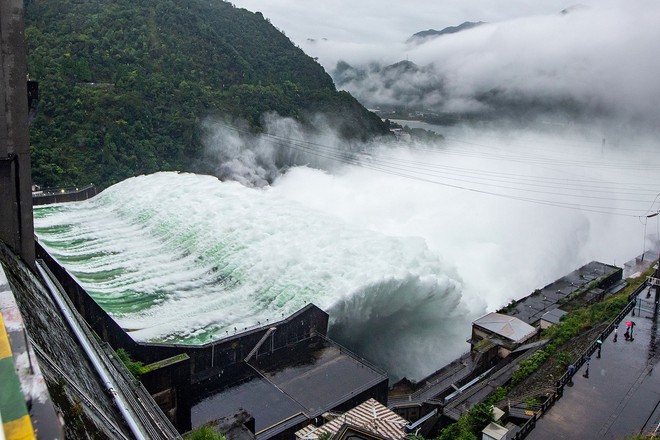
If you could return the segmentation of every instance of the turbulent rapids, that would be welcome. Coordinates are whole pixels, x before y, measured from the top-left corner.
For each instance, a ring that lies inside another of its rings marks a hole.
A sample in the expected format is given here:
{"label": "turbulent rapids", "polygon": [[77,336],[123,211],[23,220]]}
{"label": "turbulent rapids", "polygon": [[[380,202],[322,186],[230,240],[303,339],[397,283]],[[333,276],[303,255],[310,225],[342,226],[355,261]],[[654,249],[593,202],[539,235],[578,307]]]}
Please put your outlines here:
{"label": "turbulent rapids", "polygon": [[199,344],[260,324],[276,321],[312,302],[331,314],[331,335],[396,374],[414,375],[421,353],[443,347],[439,341],[454,339],[456,334],[465,335],[466,315],[461,305],[461,282],[441,265],[422,239],[391,237],[355,227],[273,194],[269,189],[251,189],[234,182],[222,182],[213,177],[188,174],[162,173],[127,179],[85,202],[35,208],[35,228],[41,243],[136,340]]}

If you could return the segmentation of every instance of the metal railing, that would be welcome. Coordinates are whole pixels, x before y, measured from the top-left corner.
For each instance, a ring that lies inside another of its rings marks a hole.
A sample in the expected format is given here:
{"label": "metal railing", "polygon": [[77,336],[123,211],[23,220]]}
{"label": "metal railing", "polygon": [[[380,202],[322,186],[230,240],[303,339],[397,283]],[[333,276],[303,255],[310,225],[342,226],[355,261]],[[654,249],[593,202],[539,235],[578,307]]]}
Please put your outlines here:
{"label": "metal railing", "polygon": [[86,322],[78,315],[66,294],[62,293],[63,289],[42,260],[38,260],[37,267],[54,301],[61,310],[63,315],[82,347],[88,359],[98,374],[105,388],[113,398],[118,409],[136,439],[148,438],[153,439],[164,439],[181,438],[174,427],[164,415],[151,396],[128,372],[123,365],[114,359],[110,359],[106,351],[96,340]]}
{"label": "metal railing", "polygon": [[[610,323],[605,329],[577,358],[573,363],[576,371],[586,362],[588,358],[596,349],[599,344],[597,340],[604,340],[619,324],[636,305],[636,298],[647,286],[646,281],[633,291],[627,298],[628,302],[624,308]],[[566,371],[557,381],[555,387],[555,391],[546,398],[537,412],[520,427],[520,429],[511,440],[523,440],[535,426],[538,418],[551,408],[558,399],[562,397],[564,386],[571,380],[572,376]]]}
{"label": "metal railing", "polygon": [[41,189],[36,190],[32,192],[32,196],[42,196],[59,194],[63,194],[81,192],[85,191],[94,187],[95,185],[91,184],[83,187],[69,186],[71,187],[52,187]]}

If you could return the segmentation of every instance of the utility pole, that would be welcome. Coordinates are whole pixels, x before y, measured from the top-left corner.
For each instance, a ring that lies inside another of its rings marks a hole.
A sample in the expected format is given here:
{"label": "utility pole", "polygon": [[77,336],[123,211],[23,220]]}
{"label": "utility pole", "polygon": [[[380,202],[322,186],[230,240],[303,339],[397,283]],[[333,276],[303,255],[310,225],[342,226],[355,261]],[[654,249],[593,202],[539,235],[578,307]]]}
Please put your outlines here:
{"label": "utility pole", "polygon": [[32,206],[32,188],[30,154],[28,131],[28,106],[26,48],[24,35],[23,0],[0,0],[0,183],[0,240],[10,247],[29,266],[34,268],[35,260],[34,232]]}
{"label": "utility pole", "polygon": [[658,261],[658,266],[656,269],[653,282],[650,284],[655,287],[654,309],[654,313],[653,317],[654,321],[657,320],[658,314],[658,310],[660,299],[660,255]]}
{"label": "utility pole", "polygon": [[658,311],[660,300],[660,255],[658,261],[658,266],[653,276],[648,277],[647,281],[651,288],[655,289],[654,305],[653,320],[657,320],[658,315]]}

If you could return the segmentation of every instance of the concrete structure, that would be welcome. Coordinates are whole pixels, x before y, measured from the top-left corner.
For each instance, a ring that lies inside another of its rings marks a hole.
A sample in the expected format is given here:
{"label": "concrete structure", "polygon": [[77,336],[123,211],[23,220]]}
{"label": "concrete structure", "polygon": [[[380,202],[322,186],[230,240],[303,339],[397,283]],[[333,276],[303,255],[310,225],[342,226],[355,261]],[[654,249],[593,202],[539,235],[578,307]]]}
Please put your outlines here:
{"label": "concrete structure", "polygon": [[0,241],[4,242],[30,266],[34,268],[34,236],[31,187],[31,167],[28,134],[28,99],[27,76],[23,13],[23,0],[0,0],[0,55],[1,59],[0,80]]}
{"label": "concrete structure", "polygon": [[259,439],[290,438],[297,429],[328,410],[343,411],[369,398],[386,403],[388,383],[387,374],[327,339],[328,314],[312,304],[281,320],[233,334],[204,345],[166,344],[136,342],[96,303],[68,272],[37,243],[37,255],[61,289],[99,337],[116,349],[124,348],[136,359],[149,364],[149,371],[140,379],[164,412],[181,432],[230,416],[243,408],[255,418],[255,429]]}
{"label": "concrete structure", "polygon": [[310,425],[296,432],[294,437],[298,440],[316,440],[320,437],[328,434],[333,435],[340,434],[345,431],[347,426],[351,426],[355,428],[361,428],[371,434],[383,439],[398,440],[404,439],[407,434],[404,428],[408,423],[407,421],[385,407],[374,399],[370,399],[339,416],[333,418],[329,422],[319,426]]}
{"label": "concrete structure", "polygon": [[[541,316],[548,311],[556,308],[569,301],[576,305],[581,297],[585,304],[600,300],[606,292],[617,291],[612,287],[620,283],[626,285],[622,281],[623,269],[600,262],[593,261],[587,264],[525,297],[502,308],[497,312],[516,317],[532,326],[538,326]],[[592,291],[597,288],[601,289],[597,295]]]}
{"label": "concrete structure", "polygon": [[210,389],[207,395],[195,401],[191,413],[193,428],[212,422],[219,417],[244,409],[255,418],[255,431],[258,439],[291,439],[296,431],[311,422],[320,421],[325,412],[344,412],[369,398],[385,402],[387,394],[387,378],[386,374],[368,366],[330,341],[317,336],[271,355],[261,357],[258,365],[250,362],[246,375],[238,383],[232,383],[220,390]]}
{"label": "concrete structure", "polygon": [[507,440],[509,431],[508,429],[504,427],[493,422],[486,426],[482,432],[482,440]]}
{"label": "concrete structure", "polygon": [[546,329],[555,324],[559,323],[562,317],[568,313],[558,308],[555,308],[543,314],[539,322],[540,329]]}
{"label": "concrete structure", "polygon": [[32,196],[32,202],[34,206],[58,203],[63,203],[86,200],[97,195],[97,188],[93,185],[89,185],[85,187],[59,188],[50,188],[33,191]]}
{"label": "concrete structure", "polygon": [[[66,438],[133,438],[131,425],[136,426],[143,434],[136,438],[163,439],[181,438],[148,393],[130,374],[113,353],[102,346],[72,310],[64,297],[57,298],[48,281],[38,278],[19,257],[14,254],[6,245],[0,242],[0,260],[11,291],[24,321],[27,334],[19,334],[15,341],[23,342],[34,351],[34,357],[48,387],[47,392],[42,381],[39,396],[31,396],[30,416],[33,424],[44,438],[64,438],[57,434],[57,425],[53,431],[48,430],[48,420],[44,415],[47,408],[40,402],[49,395],[53,404],[66,422],[64,428]],[[127,404],[121,408],[117,404],[115,397],[120,395]],[[18,362],[19,375],[24,373],[25,366]],[[94,353],[95,361],[87,354],[89,349]],[[112,377],[112,384],[102,377]],[[4,389],[4,381],[0,386],[0,394]],[[78,331],[74,330],[73,322],[77,323]],[[132,420],[128,421],[126,416],[129,412]]]}

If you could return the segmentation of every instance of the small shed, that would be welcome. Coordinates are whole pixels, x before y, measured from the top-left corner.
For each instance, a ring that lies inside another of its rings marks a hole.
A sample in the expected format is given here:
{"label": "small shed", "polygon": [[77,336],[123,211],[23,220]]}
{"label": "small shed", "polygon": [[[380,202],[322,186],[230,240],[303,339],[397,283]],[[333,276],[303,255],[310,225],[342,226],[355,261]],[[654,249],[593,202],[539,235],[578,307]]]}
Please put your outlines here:
{"label": "small shed", "polygon": [[539,323],[541,329],[546,329],[555,324],[559,323],[562,317],[568,313],[558,308],[555,308],[543,314],[541,318]]}

